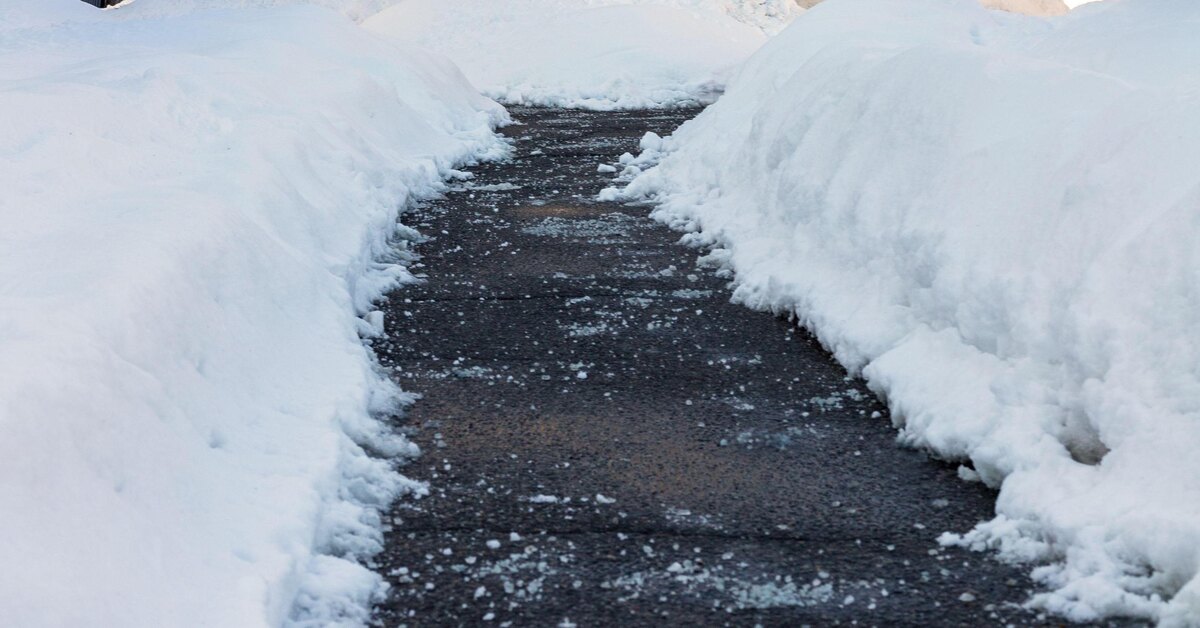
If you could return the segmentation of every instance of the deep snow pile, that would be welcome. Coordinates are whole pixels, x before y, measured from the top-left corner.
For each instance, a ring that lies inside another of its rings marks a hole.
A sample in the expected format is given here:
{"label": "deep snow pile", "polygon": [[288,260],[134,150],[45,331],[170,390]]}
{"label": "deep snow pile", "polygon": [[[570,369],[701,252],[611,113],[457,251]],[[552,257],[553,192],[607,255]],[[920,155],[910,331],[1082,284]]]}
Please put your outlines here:
{"label": "deep snow pile", "polygon": [[623,157],[631,183],[620,197],[656,199],[656,217],[690,233],[688,242],[719,247],[709,259],[736,271],[735,299],[754,307],[797,314],[847,366],[861,371],[875,390],[887,396],[904,441],[971,464],[961,475],[1000,487],[997,518],[957,540],[1019,559],[1051,562],[1034,573],[1052,589],[1033,602],[1074,619],[1126,613],[1185,625],[1200,624],[1200,233],[1200,117],[1199,4],[1185,0],[1148,0],[1091,4],[1053,22],[985,10],[962,0],[836,0],[810,10],[747,63],[722,100],[666,140],[648,135],[642,158]]}
{"label": "deep snow pile", "polygon": [[[1071,7],[1063,0],[978,0],[980,4],[987,8],[1001,10],[1029,15],[1044,16],[1056,16],[1066,14]],[[803,0],[799,3],[809,9],[823,0]],[[1076,0],[1076,5],[1081,3]]]}
{"label": "deep snow pile", "polygon": [[404,397],[377,374],[357,334],[378,328],[370,301],[407,276],[401,267],[373,261],[387,250],[398,209],[413,196],[434,193],[455,164],[502,150],[490,127],[504,115],[444,62],[375,38],[333,11],[309,7],[191,11],[181,2],[166,17],[148,18],[155,2],[102,13],[76,0],[45,2],[0,1],[0,15],[0,297],[0,610],[5,626],[275,626],[286,620],[317,625],[361,619],[381,580],[352,560],[379,549],[378,507],[415,486],[360,446],[399,456],[412,449],[369,414],[394,408]]}
{"label": "deep snow pile", "polygon": [[[198,9],[227,8],[251,8],[284,7],[302,4],[327,8],[340,13],[356,22],[360,22],[370,16],[405,0],[154,0],[150,2],[141,2],[136,11],[143,17],[158,17],[184,14]],[[131,8],[135,0],[124,0],[128,3],[120,6],[123,11]]]}
{"label": "deep snow pile", "polygon": [[509,103],[549,105],[602,109],[652,107],[712,102],[733,69],[801,11],[792,0],[472,0],[405,0],[365,21],[366,28],[446,54],[487,95]]}

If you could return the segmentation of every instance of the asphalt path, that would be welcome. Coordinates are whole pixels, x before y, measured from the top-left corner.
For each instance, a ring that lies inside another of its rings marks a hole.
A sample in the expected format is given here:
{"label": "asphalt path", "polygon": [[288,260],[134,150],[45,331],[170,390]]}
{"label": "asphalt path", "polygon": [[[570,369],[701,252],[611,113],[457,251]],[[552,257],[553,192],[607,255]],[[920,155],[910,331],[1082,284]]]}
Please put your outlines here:
{"label": "asphalt path", "polygon": [[647,219],[648,209],[592,200],[610,178],[596,167],[635,147],[645,130],[666,134],[697,111],[590,112],[514,108],[514,160],[479,166],[445,198],[414,209],[404,220],[424,234],[413,269],[428,281],[393,292],[384,308],[389,336],[373,343],[381,361],[405,389],[423,395],[401,421],[424,454],[403,471],[431,487],[427,498],[399,502],[388,518],[387,547],[375,565],[391,584],[390,595],[375,610],[375,623],[386,626],[934,625],[1042,624],[1048,620],[1019,607],[1033,588],[1024,569],[1003,565],[987,555],[938,546],[942,531],[965,531],[993,514],[995,495],[983,486],[958,480],[956,467],[899,446],[885,407],[803,330],[787,321],[729,303],[728,280],[696,265],[697,252],[678,245],[679,235]]}

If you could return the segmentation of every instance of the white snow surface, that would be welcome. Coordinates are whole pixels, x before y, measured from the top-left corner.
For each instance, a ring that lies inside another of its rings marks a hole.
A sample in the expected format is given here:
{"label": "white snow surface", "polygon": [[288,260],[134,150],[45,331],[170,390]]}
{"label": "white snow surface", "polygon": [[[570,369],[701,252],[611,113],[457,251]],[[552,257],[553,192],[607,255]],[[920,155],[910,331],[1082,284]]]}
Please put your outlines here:
{"label": "white snow surface", "polygon": [[964,0],[832,0],[810,10],[748,61],[721,100],[668,138],[646,137],[641,158],[623,157],[625,191],[606,190],[603,197],[655,200],[655,217],[689,233],[686,242],[717,247],[708,260],[736,271],[734,299],[753,307],[798,315],[836,356],[887,399],[903,441],[970,464],[983,480],[1000,489],[995,520],[943,541],[999,550],[1006,558],[1043,563],[1033,574],[1049,588],[1030,603],[1079,621],[1123,613],[1176,625],[1200,625],[1200,248],[1200,116],[1200,4],[1185,0],[1145,0],[1089,4],[1051,21],[986,10]]}
{"label": "white snow surface", "polygon": [[711,102],[720,93],[730,73],[768,39],[803,11],[791,0],[404,0],[363,22],[367,28],[444,54],[452,59],[478,88],[491,97],[509,103],[604,109],[676,106]]}
{"label": "white snow surface", "polygon": [[979,0],[984,7],[1029,15],[1048,17],[1066,14],[1069,10],[1068,5],[1061,0]]}
{"label": "white snow surface", "polygon": [[492,129],[506,114],[477,93],[447,62],[376,38],[334,11],[308,6],[253,8],[214,1],[212,10],[147,0],[104,13],[75,0],[0,2],[0,291],[0,618],[9,626],[259,626],[361,624],[383,581],[356,561],[380,549],[379,510],[398,494],[423,491],[361,446],[399,457],[416,449],[373,417],[400,406],[405,396],[378,373],[358,334],[377,333],[380,318],[370,303],[409,276],[401,266],[383,261],[400,207],[415,197],[436,193],[454,165],[503,152]]}

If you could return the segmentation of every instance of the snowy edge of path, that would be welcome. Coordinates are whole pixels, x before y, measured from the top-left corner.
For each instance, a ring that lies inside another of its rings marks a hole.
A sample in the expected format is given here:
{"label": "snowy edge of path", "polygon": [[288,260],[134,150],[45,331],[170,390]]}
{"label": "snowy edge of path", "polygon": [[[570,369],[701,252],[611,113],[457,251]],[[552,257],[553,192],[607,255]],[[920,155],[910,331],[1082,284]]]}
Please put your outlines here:
{"label": "snowy edge of path", "polygon": [[1196,169],[1189,164],[1200,143],[1196,118],[1200,46],[1194,36],[1200,6],[1169,0],[1091,4],[1053,21],[1005,14],[946,0],[839,0],[813,8],[746,62],[721,100],[667,138],[644,137],[641,156],[622,155],[617,186],[600,193],[603,200],[651,201],[655,218],[685,233],[683,243],[713,249],[701,260],[733,271],[733,299],[752,308],[797,316],[841,362],[887,400],[902,442],[964,464],[959,475],[999,489],[996,518],[969,531],[949,531],[940,541],[993,551],[1006,560],[1033,564],[1033,577],[1048,588],[1029,603],[1077,622],[1130,615],[1174,626],[1200,626],[1200,438],[1200,311]]}
{"label": "snowy edge of path", "polygon": [[361,338],[382,332],[382,318],[371,304],[388,290],[411,279],[394,244],[416,234],[396,223],[407,204],[440,193],[460,165],[507,155],[508,147],[492,130],[507,121],[506,111],[474,90],[450,62],[378,39],[335,12],[313,7],[141,2],[106,12],[71,2],[0,4],[0,109],[7,121],[0,133],[0,423],[0,537],[0,603],[6,624],[29,626],[96,625],[326,626],[364,624],[384,581],[362,564],[382,548],[381,512],[395,497],[424,490],[398,473],[391,458],[416,453],[414,447],[380,420],[401,409],[407,398],[381,371]]}

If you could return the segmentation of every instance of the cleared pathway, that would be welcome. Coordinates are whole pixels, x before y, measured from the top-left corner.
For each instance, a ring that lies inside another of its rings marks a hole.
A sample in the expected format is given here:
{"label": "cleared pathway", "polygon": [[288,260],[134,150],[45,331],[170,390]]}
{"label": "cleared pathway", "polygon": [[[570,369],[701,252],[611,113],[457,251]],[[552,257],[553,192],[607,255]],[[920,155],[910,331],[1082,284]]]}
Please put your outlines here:
{"label": "cleared pathway", "polygon": [[516,160],[474,168],[476,177],[443,199],[410,213],[405,220],[431,239],[416,247],[429,282],[394,293],[386,309],[389,337],[374,346],[403,388],[424,395],[402,421],[425,453],[404,472],[431,485],[431,496],[397,504],[379,569],[392,585],[390,597],[375,610],[378,625],[617,626],[654,625],[992,625],[1038,623],[1039,617],[1016,607],[1031,586],[1021,571],[969,552],[939,548],[935,537],[945,530],[963,531],[992,513],[994,494],[956,478],[955,468],[898,446],[884,407],[810,338],[790,323],[728,303],[727,281],[695,266],[696,252],[677,245],[678,235],[644,218],[648,209],[592,202],[608,179],[596,167],[635,146],[647,129],[666,134],[696,111],[599,113],[515,108]]}

